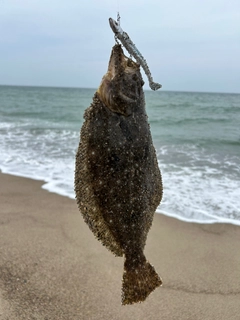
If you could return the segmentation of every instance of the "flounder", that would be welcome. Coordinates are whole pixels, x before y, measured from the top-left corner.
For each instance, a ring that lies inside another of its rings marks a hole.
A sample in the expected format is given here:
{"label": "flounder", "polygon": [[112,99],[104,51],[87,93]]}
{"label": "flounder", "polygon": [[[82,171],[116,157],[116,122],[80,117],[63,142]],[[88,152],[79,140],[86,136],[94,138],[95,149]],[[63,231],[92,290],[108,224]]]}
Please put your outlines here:
{"label": "flounder", "polygon": [[81,129],[79,148],[76,155],[75,180],[75,190],[77,203],[85,221],[98,240],[116,256],[125,256],[122,290],[122,304],[131,304],[143,301],[154,289],[163,283],[154,268],[147,260],[143,252],[145,246],[147,235],[152,223],[154,213],[162,198],[162,181],[145,109],[145,101],[142,87],[144,83],[140,71],[140,65],[124,55],[121,45],[116,44],[112,49],[107,73],[103,78],[99,88],[94,95],[92,104],[86,110],[84,116],[85,120]]}

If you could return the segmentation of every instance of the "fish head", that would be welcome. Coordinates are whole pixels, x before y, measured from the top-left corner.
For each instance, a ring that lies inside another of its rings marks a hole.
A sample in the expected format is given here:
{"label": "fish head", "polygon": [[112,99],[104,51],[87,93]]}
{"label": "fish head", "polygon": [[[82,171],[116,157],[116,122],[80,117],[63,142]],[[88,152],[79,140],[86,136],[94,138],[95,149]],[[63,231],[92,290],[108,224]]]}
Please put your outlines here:
{"label": "fish head", "polygon": [[136,107],[144,100],[143,88],[144,82],[141,75],[140,70],[140,65],[124,55],[121,45],[117,44],[112,48],[108,69],[107,72],[104,76],[98,89],[98,93],[101,100],[111,111],[115,112],[120,113],[127,116],[131,114]]}
{"label": "fish head", "polygon": [[109,18],[109,23],[112,30],[115,34],[121,31],[121,28],[119,23],[113,19],[111,18]]}

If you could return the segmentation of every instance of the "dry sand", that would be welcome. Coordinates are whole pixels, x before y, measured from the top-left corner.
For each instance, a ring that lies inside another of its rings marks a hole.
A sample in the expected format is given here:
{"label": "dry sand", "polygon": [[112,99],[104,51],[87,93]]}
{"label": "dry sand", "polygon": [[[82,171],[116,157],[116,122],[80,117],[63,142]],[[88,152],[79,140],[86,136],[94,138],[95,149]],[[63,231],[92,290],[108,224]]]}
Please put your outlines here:
{"label": "dry sand", "polygon": [[156,289],[144,303],[128,306],[121,306],[121,282],[123,267],[123,258],[116,258],[97,241],[83,221],[74,200],[41,190],[42,182],[4,174],[0,174],[0,320],[28,319],[55,320],[92,320],[108,319],[119,320],[156,319],[167,320],[206,319],[219,320],[240,319],[240,227],[226,224],[203,225],[186,223],[161,215],[156,215],[148,237],[145,253],[163,279],[163,287]]}

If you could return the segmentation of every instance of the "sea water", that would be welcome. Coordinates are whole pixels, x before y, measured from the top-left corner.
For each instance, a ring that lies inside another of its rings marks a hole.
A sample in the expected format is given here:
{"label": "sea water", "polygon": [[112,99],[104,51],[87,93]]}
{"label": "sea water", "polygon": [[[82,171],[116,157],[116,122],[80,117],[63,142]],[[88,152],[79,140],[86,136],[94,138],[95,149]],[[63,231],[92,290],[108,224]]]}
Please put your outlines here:
{"label": "sea water", "polygon": [[[163,180],[164,190],[163,199],[157,211],[185,221],[192,221],[201,223],[226,222],[240,225],[240,94],[213,93],[169,92],[159,90],[155,92],[145,91],[146,108]],[[74,188],[74,168],[75,156],[79,141],[80,128],[83,122],[83,112],[91,103],[95,90],[79,88],[54,88],[34,87],[0,86],[0,168],[2,172],[46,181],[42,188],[75,199]]]}

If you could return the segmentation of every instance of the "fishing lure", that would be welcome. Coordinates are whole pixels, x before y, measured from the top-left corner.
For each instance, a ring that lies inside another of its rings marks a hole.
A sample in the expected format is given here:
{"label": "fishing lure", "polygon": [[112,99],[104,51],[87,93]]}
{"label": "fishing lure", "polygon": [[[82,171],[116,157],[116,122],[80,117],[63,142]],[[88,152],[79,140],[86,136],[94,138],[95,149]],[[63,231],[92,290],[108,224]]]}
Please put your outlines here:
{"label": "fishing lure", "polygon": [[158,83],[154,82],[150,71],[146,61],[126,32],[124,32],[120,26],[120,17],[118,13],[118,21],[113,20],[115,19],[109,18],[109,23],[111,28],[115,35],[115,39],[118,43],[117,39],[119,39],[130,55],[134,57],[136,60],[142,67],[148,79],[150,88],[155,91],[162,87],[162,85]]}

